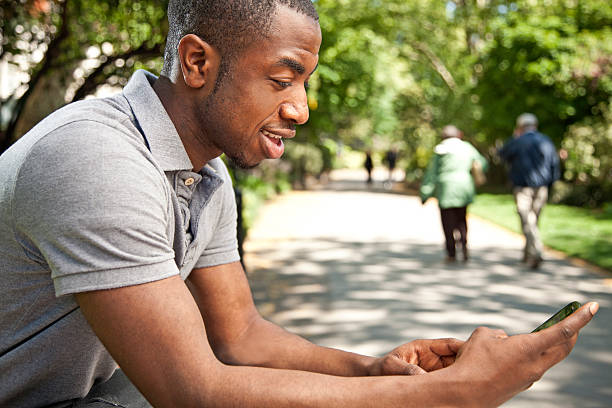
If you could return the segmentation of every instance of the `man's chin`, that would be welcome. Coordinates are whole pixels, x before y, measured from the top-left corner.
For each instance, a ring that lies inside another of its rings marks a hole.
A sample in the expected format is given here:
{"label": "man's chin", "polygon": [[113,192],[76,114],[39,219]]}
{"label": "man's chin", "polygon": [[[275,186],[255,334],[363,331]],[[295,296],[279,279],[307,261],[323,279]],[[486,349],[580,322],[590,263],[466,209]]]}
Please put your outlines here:
{"label": "man's chin", "polygon": [[245,160],[242,158],[228,156],[226,155],[229,161],[232,166],[237,167],[241,169],[246,170],[252,169],[256,167],[261,163],[259,162],[253,163],[249,163]]}

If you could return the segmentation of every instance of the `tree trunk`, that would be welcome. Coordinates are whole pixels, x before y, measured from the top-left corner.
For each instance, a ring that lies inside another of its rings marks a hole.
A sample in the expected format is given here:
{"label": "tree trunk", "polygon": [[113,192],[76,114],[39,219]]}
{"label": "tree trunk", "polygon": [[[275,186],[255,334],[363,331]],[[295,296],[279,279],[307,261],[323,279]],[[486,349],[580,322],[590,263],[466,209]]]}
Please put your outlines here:
{"label": "tree trunk", "polygon": [[29,106],[28,101],[43,78],[50,74],[56,60],[61,54],[61,46],[64,40],[69,37],[68,16],[68,0],[64,0],[61,16],[61,26],[58,34],[50,43],[44,58],[39,64],[39,68],[34,69],[33,74],[29,82],[27,91],[18,99],[12,112],[12,116],[6,131],[2,135],[0,142],[0,153],[6,150],[15,141],[25,133],[33,124],[23,124],[22,117],[27,105]]}

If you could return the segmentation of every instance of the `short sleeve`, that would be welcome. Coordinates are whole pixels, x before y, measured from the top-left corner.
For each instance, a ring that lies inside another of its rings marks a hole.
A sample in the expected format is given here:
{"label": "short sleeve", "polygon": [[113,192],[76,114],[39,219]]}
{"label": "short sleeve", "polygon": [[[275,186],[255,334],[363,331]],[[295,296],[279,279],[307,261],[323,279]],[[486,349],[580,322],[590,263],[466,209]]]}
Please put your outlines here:
{"label": "short sleeve", "polygon": [[26,241],[39,251],[39,255],[49,266],[57,295],[145,283],[178,274],[168,233],[168,190],[163,177],[147,156],[145,147],[109,126],[92,121],[81,121],[58,128],[37,142],[20,168],[16,182],[13,207],[16,221],[16,232],[22,241]]}
{"label": "short sleeve", "polygon": [[428,199],[434,196],[435,192],[438,175],[438,162],[439,156],[435,153],[431,159],[431,160],[426,169],[419,191],[421,200],[423,203]]}

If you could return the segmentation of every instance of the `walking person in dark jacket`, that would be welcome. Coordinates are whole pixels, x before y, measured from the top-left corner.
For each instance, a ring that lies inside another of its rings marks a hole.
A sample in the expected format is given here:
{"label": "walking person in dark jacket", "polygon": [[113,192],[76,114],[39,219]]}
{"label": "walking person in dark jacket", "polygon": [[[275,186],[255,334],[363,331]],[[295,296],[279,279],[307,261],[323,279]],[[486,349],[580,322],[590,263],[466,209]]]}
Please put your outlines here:
{"label": "walking person in dark jacket", "polygon": [[542,260],[542,244],[538,227],[538,222],[541,211],[547,201],[549,188],[560,176],[559,158],[555,146],[549,138],[537,130],[538,124],[537,116],[530,113],[523,113],[517,119],[513,138],[507,142],[499,151],[499,156],[511,166],[509,175],[513,186],[513,192],[526,241],[522,260],[534,268],[538,268]]}

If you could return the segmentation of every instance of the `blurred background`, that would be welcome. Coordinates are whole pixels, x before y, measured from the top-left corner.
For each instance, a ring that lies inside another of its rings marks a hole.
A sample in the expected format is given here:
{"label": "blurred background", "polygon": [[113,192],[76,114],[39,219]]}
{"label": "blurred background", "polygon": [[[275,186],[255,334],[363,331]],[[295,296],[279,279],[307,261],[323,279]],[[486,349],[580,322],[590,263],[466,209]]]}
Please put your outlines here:
{"label": "blurred background", "polygon": [[[362,169],[365,150],[371,150],[375,168],[384,168],[384,153],[392,148],[398,151],[397,179],[406,189],[417,188],[443,125],[454,123],[492,164],[486,183],[470,211],[519,231],[505,169],[495,154],[497,149],[512,133],[516,116],[528,110],[540,118],[540,130],[554,141],[562,159],[562,180],[556,182],[541,225],[545,244],[612,271],[612,51],[612,3],[608,0],[465,0],[443,1],[415,0],[316,0],[323,37],[319,66],[311,79],[307,97],[311,113],[309,122],[298,130],[298,137],[288,143],[283,160],[267,162],[252,171],[232,171],[243,202],[243,227],[247,232],[262,201],[290,189],[307,189],[311,184],[323,182],[331,170],[341,168]],[[0,153],[49,113],[70,101],[118,93],[133,71],[141,67],[159,75],[166,31],[165,1],[141,0],[3,0],[0,12]]]}

